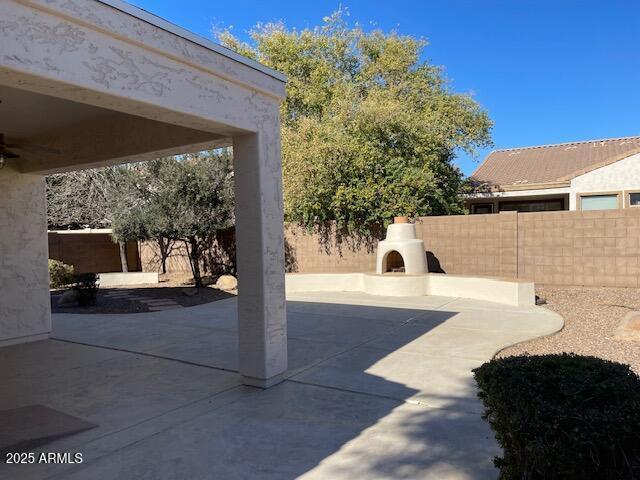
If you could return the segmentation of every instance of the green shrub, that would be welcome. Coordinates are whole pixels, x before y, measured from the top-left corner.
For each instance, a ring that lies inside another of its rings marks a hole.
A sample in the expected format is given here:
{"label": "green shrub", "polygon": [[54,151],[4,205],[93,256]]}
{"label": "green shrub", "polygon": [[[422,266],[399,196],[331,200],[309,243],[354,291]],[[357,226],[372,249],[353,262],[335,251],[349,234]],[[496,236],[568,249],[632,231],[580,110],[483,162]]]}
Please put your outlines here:
{"label": "green shrub", "polygon": [[48,262],[48,266],[51,288],[60,288],[73,283],[74,281],[74,267],[57,260],[49,259]]}
{"label": "green shrub", "polygon": [[493,460],[500,470],[500,480],[518,479],[609,480],[640,478],[640,378],[630,370],[629,366],[592,357],[569,354],[560,355],[520,356],[491,360],[473,371],[480,390],[479,396],[485,405],[484,418],[488,420],[504,453],[504,457]]}
{"label": "green shrub", "polygon": [[85,273],[81,274],[75,275],[73,289],[78,292],[78,302],[80,306],[95,305],[99,284],[99,279],[97,273]]}

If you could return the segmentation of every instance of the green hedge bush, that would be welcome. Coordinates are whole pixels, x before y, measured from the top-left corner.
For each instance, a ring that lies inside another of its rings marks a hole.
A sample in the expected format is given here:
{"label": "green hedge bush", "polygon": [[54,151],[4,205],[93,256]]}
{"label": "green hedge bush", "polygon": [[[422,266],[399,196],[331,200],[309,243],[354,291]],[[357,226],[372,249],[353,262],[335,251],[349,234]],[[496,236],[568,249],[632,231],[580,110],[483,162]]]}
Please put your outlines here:
{"label": "green hedge bush", "polygon": [[60,288],[73,283],[74,281],[74,267],[57,260],[49,259],[48,262],[48,266],[50,281],[50,288]]}
{"label": "green hedge bush", "polygon": [[625,365],[592,357],[569,354],[560,355],[520,356],[491,360],[473,371],[480,390],[479,396],[485,405],[484,418],[488,420],[504,453],[503,457],[493,461],[500,470],[500,479],[618,480],[640,478],[640,378]]}

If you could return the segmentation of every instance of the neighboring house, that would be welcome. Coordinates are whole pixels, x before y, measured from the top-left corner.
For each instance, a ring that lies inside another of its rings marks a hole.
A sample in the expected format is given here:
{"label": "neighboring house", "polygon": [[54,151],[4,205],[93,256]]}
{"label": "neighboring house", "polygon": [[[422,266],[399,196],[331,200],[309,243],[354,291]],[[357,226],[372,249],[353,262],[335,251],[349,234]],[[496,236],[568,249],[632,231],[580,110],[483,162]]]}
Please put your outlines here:
{"label": "neighboring house", "polygon": [[640,136],[634,137],[587,141],[499,150],[492,152],[471,176],[476,192],[466,196],[465,202],[471,214],[483,214],[507,211],[532,212],[562,210],[599,210],[640,207]]}

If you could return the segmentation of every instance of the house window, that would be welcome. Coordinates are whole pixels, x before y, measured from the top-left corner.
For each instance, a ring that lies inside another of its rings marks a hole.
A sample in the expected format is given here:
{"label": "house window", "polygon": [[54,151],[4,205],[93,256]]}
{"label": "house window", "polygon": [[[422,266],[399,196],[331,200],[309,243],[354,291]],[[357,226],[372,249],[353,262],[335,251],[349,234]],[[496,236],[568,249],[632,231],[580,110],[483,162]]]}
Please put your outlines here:
{"label": "house window", "polygon": [[500,202],[499,207],[499,211],[535,212],[553,211],[564,210],[564,199],[560,198],[558,199],[552,199],[538,200],[508,201]]}
{"label": "house window", "polygon": [[634,192],[629,194],[629,206],[640,206],[640,192]]}
{"label": "house window", "polygon": [[618,194],[602,194],[598,195],[580,195],[580,205],[582,211],[605,210],[617,209],[619,201]]}
{"label": "house window", "polygon": [[485,204],[473,204],[472,207],[472,213],[475,214],[492,214],[493,212],[493,204],[487,203]]}

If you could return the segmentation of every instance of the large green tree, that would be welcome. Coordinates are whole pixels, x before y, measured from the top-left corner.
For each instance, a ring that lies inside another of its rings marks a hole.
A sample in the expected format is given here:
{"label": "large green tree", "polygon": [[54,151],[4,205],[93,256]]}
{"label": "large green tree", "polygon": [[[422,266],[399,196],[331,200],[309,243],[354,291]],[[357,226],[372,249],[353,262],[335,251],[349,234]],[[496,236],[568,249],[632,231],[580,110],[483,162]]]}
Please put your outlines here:
{"label": "large green tree", "polygon": [[186,247],[196,287],[202,287],[202,274],[203,256],[214,245],[217,235],[234,225],[234,205],[232,159],[227,151],[219,151],[182,156],[178,158],[161,158],[129,169],[126,176],[122,176],[115,202],[112,206],[112,225],[114,236],[119,240],[151,240],[157,242],[160,249],[163,264],[173,244],[183,242]]}
{"label": "large green tree", "polygon": [[202,287],[201,263],[204,253],[214,242],[216,234],[233,226],[235,222],[232,160],[230,155],[225,153],[221,155],[206,155],[190,156],[185,160],[177,162],[178,168],[176,172],[173,198],[175,215],[173,223],[176,238],[183,240],[188,250],[196,287]]}
{"label": "large green tree", "polygon": [[313,227],[334,219],[341,230],[369,234],[371,227],[383,225],[395,215],[422,215],[461,213],[463,209],[458,193],[462,180],[462,173],[452,162],[458,149],[474,153],[476,148],[490,145],[491,120],[470,96],[451,92],[441,69],[421,60],[426,41],[412,37],[377,30],[369,32],[347,25],[342,11],[337,11],[316,28],[300,30],[287,29],[282,23],[259,25],[251,32],[252,44],[240,42],[229,30],[218,34],[222,44],[288,75],[287,97],[282,106],[282,141],[286,218]]}
{"label": "large green tree", "polygon": [[173,183],[175,179],[173,172],[177,167],[175,158],[161,158],[147,162],[133,165],[125,174],[120,176],[116,189],[118,194],[112,196],[112,201],[109,208],[111,212],[113,235],[118,241],[144,240],[156,243],[158,250],[162,273],[167,273],[166,262],[177,242],[175,229],[173,227],[174,206],[171,202],[174,188]]}

